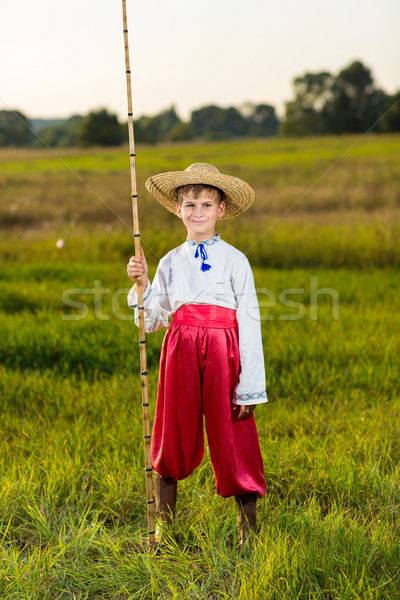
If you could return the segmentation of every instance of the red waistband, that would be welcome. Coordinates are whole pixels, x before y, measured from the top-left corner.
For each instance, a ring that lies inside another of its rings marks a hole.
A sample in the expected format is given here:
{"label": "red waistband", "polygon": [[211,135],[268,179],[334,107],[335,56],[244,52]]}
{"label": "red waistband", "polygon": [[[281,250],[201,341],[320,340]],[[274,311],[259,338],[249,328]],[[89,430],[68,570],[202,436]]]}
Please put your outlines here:
{"label": "red waistband", "polygon": [[178,309],[173,318],[173,322],[180,324],[194,325],[199,327],[220,328],[228,328],[239,327],[236,318],[236,310],[214,305],[202,304],[184,304]]}

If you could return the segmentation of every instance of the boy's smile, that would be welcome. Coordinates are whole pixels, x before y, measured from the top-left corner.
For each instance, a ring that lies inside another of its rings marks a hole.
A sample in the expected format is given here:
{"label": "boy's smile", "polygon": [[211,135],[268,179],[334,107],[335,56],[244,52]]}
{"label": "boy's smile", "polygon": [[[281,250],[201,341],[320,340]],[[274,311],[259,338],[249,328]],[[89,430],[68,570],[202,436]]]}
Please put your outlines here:
{"label": "boy's smile", "polygon": [[216,235],[215,229],[216,221],[224,215],[225,211],[225,204],[223,200],[219,205],[214,197],[209,194],[206,190],[203,190],[197,198],[195,198],[192,191],[184,195],[182,205],[177,204],[177,214],[182,220],[187,229],[188,237],[199,243]]}

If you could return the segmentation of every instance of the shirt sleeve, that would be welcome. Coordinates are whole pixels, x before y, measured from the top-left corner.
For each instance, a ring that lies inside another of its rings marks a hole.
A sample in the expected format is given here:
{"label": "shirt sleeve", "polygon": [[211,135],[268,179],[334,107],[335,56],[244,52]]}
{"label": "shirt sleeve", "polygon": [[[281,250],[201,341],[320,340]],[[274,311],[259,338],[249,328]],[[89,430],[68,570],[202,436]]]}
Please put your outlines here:
{"label": "shirt sleeve", "polygon": [[265,370],[261,331],[259,306],[255,288],[253,275],[248,261],[245,257],[234,276],[233,285],[235,295],[238,306],[236,314],[239,328],[239,338],[240,370],[238,382],[234,392],[233,403],[240,405],[250,405],[268,402],[265,380]]}
{"label": "shirt sleeve", "polygon": [[[160,263],[151,285],[149,280],[143,294],[144,317],[145,327],[145,331],[149,333],[153,332],[163,327],[168,327],[169,323],[168,318],[173,314],[171,308],[168,291],[161,263]],[[135,324],[139,327],[139,315],[137,293],[136,284],[134,284],[128,294],[127,300],[129,305],[135,312]]]}

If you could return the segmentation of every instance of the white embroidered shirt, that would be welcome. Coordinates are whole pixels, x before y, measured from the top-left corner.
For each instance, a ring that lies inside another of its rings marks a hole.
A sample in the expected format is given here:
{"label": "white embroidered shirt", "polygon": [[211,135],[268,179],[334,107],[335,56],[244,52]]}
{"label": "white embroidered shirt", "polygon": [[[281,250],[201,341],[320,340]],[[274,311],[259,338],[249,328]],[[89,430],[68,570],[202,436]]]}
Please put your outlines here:
{"label": "white embroidered shirt", "polygon": [[[233,400],[237,405],[245,405],[261,403],[269,401],[265,389],[265,372],[260,322],[260,315],[252,271],[247,258],[242,252],[222,240],[218,234],[200,244],[188,238],[184,243],[171,251],[161,259],[152,284],[148,283],[143,295],[145,326],[146,332],[152,332],[162,327],[168,327],[170,317],[184,304],[210,304],[235,309],[239,333],[240,373]],[[128,293],[128,304],[135,312],[135,322],[138,326],[138,318],[136,284]]]}

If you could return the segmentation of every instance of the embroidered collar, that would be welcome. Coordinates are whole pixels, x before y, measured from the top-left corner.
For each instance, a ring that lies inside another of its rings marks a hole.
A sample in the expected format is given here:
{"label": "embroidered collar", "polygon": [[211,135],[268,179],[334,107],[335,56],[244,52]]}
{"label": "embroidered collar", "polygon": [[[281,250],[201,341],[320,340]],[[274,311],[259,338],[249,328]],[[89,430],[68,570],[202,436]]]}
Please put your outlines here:
{"label": "embroidered collar", "polygon": [[203,272],[211,269],[211,265],[205,262],[209,258],[205,247],[213,245],[219,241],[220,241],[220,235],[216,233],[216,236],[203,241],[199,243],[187,237],[188,244],[192,246],[196,246],[194,258],[201,258],[201,269]]}
{"label": "embroidered collar", "polygon": [[[202,246],[209,246],[213,245],[219,241],[220,241],[220,234],[217,233],[215,236],[201,242]],[[192,246],[199,246],[200,244],[193,240],[189,238],[186,239],[187,243]]]}

